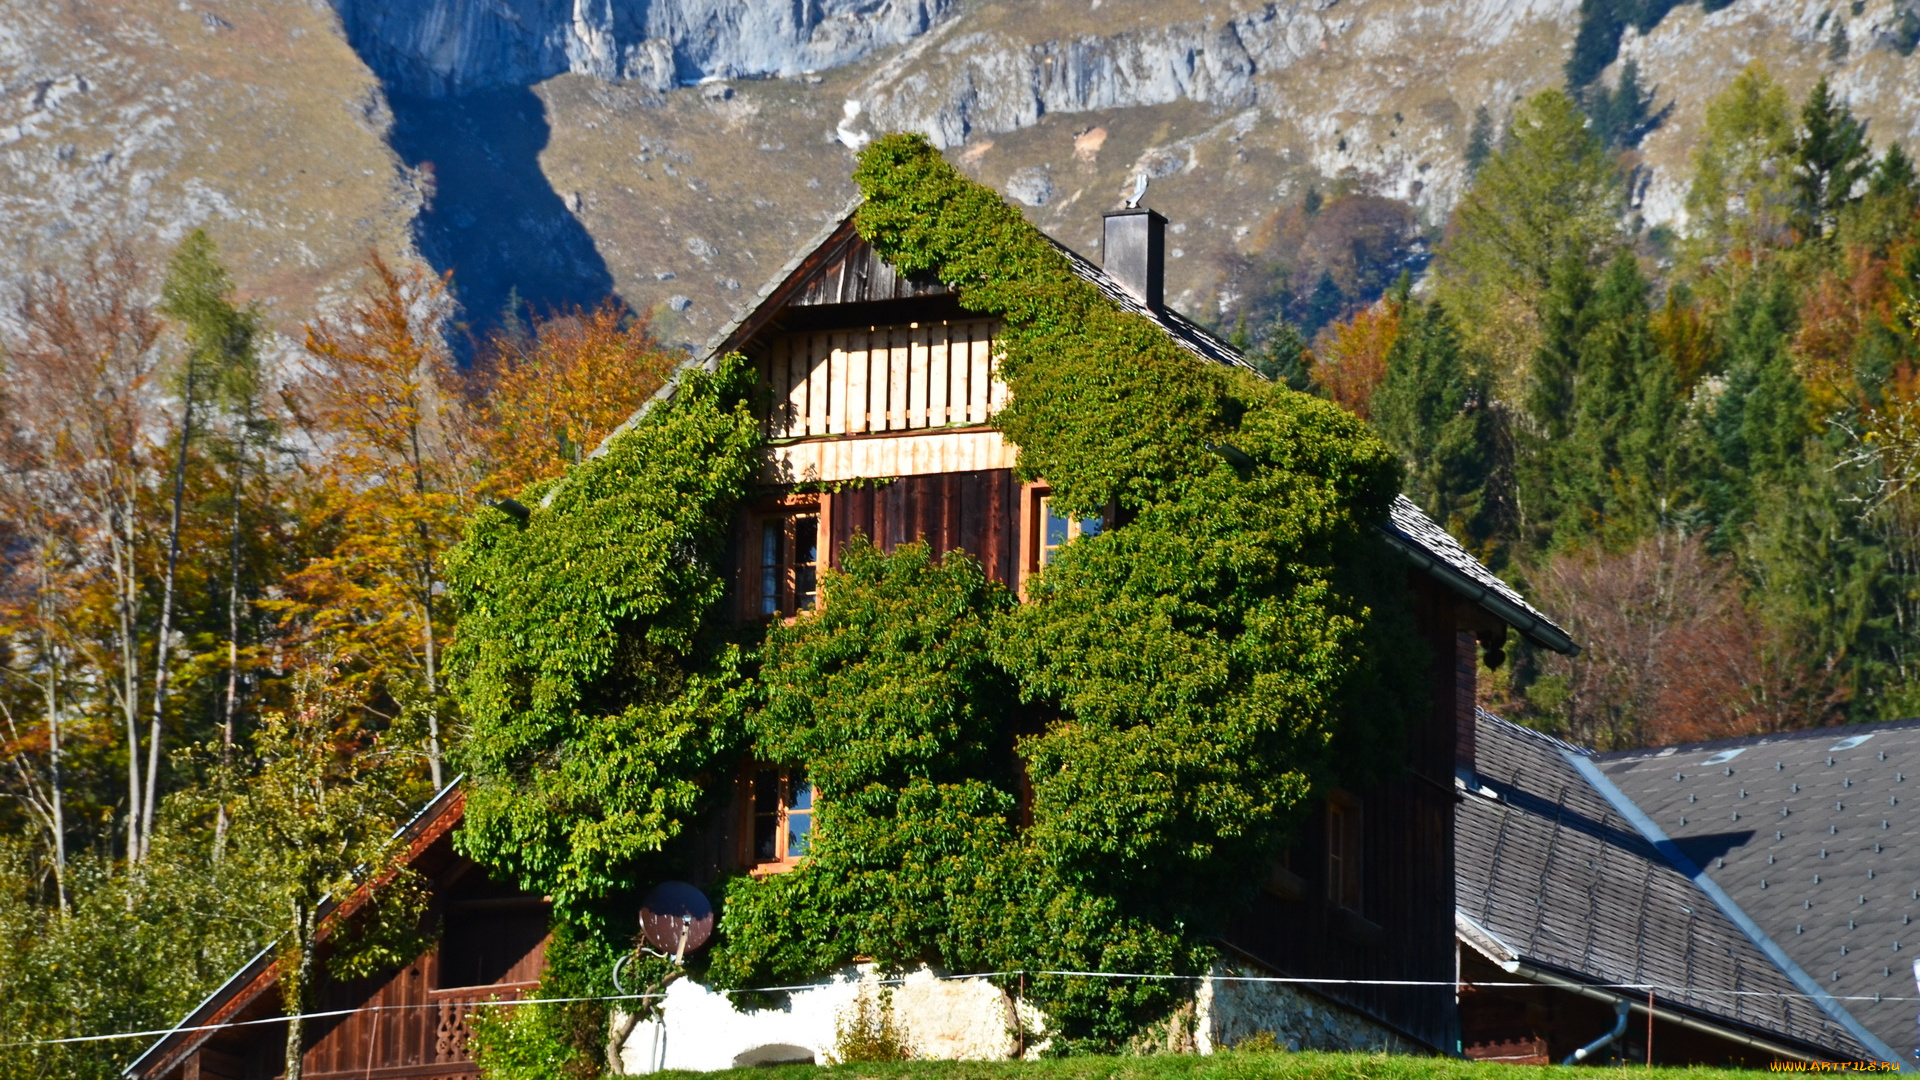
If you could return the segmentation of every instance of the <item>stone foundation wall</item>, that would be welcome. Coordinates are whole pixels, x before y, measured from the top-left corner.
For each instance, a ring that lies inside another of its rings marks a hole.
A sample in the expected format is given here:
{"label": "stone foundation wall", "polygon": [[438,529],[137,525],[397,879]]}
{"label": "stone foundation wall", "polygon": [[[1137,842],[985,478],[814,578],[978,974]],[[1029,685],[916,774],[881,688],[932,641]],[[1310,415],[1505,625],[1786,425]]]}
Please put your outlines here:
{"label": "stone foundation wall", "polygon": [[1237,976],[1263,977],[1271,973],[1218,963],[1208,977],[1195,992],[1196,1049],[1203,1054],[1230,1048],[1261,1033],[1271,1033],[1279,1045],[1290,1050],[1359,1051],[1404,1054],[1430,1054],[1432,1049],[1400,1034],[1365,1015],[1318,996],[1296,984],[1238,980]]}
{"label": "stone foundation wall", "polygon": [[[947,979],[924,966],[887,985],[871,964],[844,969],[803,989],[788,993],[778,1007],[735,1011],[729,997],[686,979],[669,985],[660,1018],[636,1024],[624,1045],[622,1059],[630,1076],[668,1069],[713,1070],[760,1064],[831,1061],[841,1019],[854,1011],[863,992],[877,1004],[888,990],[893,1019],[919,1058],[957,1060],[1008,1059],[1021,1044],[1029,1058],[1044,1050],[1045,1015],[1025,1004],[1016,1011],[1012,998],[984,979]],[[1264,974],[1218,964],[1200,984],[1191,1003],[1193,1023],[1191,1048],[1206,1055],[1267,1031],[1286,1048],[1423,1054],[1432,1051],[1368,1018],[1290,984],[1236,980],[1236,976]]]}

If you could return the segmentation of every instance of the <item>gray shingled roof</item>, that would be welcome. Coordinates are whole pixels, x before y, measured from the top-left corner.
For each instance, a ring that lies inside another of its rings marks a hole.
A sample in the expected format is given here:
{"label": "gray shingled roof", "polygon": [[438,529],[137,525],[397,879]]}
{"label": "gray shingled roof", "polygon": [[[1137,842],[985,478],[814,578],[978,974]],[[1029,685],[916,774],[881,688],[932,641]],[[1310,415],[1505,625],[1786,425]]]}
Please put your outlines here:
{"label": "gray shingled roof", "polygon": [[1590,753],[1481,711],[1477,731],[1477,767],[1460,777],[1465,794],[1456,811],[1456,909],[1525,960],[1592,983],[1687,988],[1656,991],[1662,1004],[1683,1007],[1705,1019],[1775,1033],[1853,1061],[1870,1055],[1844,1025],[1801,992],[1790,976],[1738,922],[1667,858],[1578,766]]}
{"label": "gray shingled roof", "polygon": [[1598,755],[1604,774],[1645,812],[1800,965],[1886,1045],[1915,1063],[1916,961],[1920,951],[1920,815],[1920,790],[1920,720],[1852,726]]}

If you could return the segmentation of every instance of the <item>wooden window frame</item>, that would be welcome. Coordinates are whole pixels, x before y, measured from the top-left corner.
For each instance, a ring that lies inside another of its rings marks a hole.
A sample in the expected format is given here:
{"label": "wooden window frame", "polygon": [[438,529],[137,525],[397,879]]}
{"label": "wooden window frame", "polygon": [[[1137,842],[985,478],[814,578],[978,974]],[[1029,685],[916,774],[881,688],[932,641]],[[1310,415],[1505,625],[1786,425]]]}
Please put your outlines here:
{"label": "wooden window frame", "polygon": [[[822,498],[789,496],[753,507],[744,517],[739,542],[740,615],[745,622],[763,622],[778,618],[789,621],[803,611],[818,608],[820,579],[828,563],[828,522]],[[795,558],[801,535],[798,525],[810,518],[813,530],[813,560],[802,564]],[[766,562],[767,529],[776,525],[781,529],[773,563]],[[810,569],[812,590],[804,590],[805,576],[795,572],[803,567]],[[776,575],[769,594],[768,572]],[[811,601],[803,605],[802,595],[811,595]],[[774,610],[766,610],[770,599]]]}
{"label": "wooden window frame", "polygon": [[1083,535],[1093,535],[1083,532],[1086,522],[1099,520],[1098,533],[1113,527],[1114,517],[1111,505],[1097,518],[1067,519],[1069,536],[1061,544],[1047,545],[1047,529],[1051,515],[1049,505],[1052,495],[1051,487],[1044,481],[1023,484],[1021,495],[1021,521],[1019,571],[1019,593],[1024,600],[1028,579],[1039,572],[1049,560],[1049,553],[1055,551]]}
{"label": "wooden window frame", "polygon": [[[803,815],[808,819],[805,834],[810,845],[813,835],[813,815],[818,805],[811,784],[805,780],[801,769],[752,761],[742,771],[738,779],[741,826],[740,861],[752,876],[759,878],[791,870],[805,861],[806,853],[796,854],[787,847],[791,818]],[[759,820],[770,815],[760,806],[758,785],[762,774],[772,774],[776,785],[775,804],[771,816],[776,855],[769,860],[756,851]],[[796,809],[796,781],[806,792],[806,808]]]}
{"label": "wooden window frame", "polygon": [[1326,806],[1326,898],[1331,906],[1358,914],[1364,911],[1364,809],[1361,800],[1345,791],[1335,790],[1329,794]]}

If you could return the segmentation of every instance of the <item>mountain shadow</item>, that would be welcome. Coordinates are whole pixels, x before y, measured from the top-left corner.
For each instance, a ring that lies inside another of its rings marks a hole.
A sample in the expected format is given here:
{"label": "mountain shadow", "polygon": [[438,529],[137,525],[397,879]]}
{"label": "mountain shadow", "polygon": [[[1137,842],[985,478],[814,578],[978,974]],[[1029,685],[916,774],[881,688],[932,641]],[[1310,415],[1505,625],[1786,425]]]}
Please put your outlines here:
{"label": "mountain shadow", "polygon": [[500,324],[510,297],[520,298],[536,314],[567,305],[591,306],[614,293],[612,277],[594,241],[541,171],[538,156],[548,142],[550,129],[544,103],[527,87],[504,87],[440,99],[389,92],[394,121],[390,142],[409,166],[430,167],[436,193],[414,226],[420,252],[438,272],[452,272],[455,292],[464,309],[469,331],[482,338]]}

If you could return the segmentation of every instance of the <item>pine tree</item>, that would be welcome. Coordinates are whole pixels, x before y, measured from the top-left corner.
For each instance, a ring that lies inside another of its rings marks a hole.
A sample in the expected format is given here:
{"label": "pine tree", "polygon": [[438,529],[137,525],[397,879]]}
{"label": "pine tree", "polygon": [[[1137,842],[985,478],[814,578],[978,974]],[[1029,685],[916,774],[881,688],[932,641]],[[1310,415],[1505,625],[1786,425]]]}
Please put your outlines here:
{"label": "pine tree", "polygon": [[1438,253],[1436,295],[1456,319],[1469,348],[1490,358],[1496,383],[1503,387],[1523,385],[1529,361],[1539,344],[1537,323],[1547,318],[1543,306],[1557,265],[1569,257],[1593,269],[1605,263],[1621,239],[1619,214],[1623,206],[1623,187],[1615,158],[1592,133],[1570,97],[1554,89],[1530,98],[1516,111],[1503,147],[1485,163],[1455,212],[1453,234]]}
{"label": "pine tree", "polygon": [[1845,103],[1834,97],[1824,77],[1814,87],[1801,111],[1801,129],[1792,146],[1794,169],[1791,181],[1794,195],[1793,225],[1806,237],[1818,238],[1831,231],[1842,209],[1854,201],[1854,188],[1868,177],[1873,166],[1864,123],[1855,117]]}
{"label": "pine tree", "polygon": [[1790,484],[1807,468],[1803,452],[1812,421],[1807,393],[1794,367],[1789,347],[1794,321],[1793,298],[1785,283],[1751,278],[1739,288],[1719,330],[1726,369],[1725,381],[1708,420],[1708,428],[1719,460],[1709,510],[1722,543],[1729,543],[1740,528],[1753,520],[1761,491]]}
{"label": "pine tree", "polygon": [[1476,108],[1468,142],[1463,154],[1469,178],[1476,176],[1487,159],[1495,152],[1495,133],[1491,114],[1484,104]]}
{"label": "pine tree", "polygon": [[1410,301],[1404,306],[1400,330],[1386,357],[1386,374],[1371,401],[1374,428],[1406,464],[1406,494],[1456,535],[1482,546],[1492,537],[1491,501],[1487,490],[1495,462],[1493,421],[1486,378],[1467,357],[1458,332],[1441,304]]}
{"label": "pine tree", "polygon": [[1669,358],[1656,345],[1651,334],[1647,283],[1631,253],[1622,253],[1609,265],[1595,289],[1587,313],[1588,328],[1581,342],[1574,424],[1566,457],[1572,497],[1581,500],[1581,510],[1601,533],[1617,543],[1651,531],[1670,502],[1670,462],[1675,446],[1679,384]]}
{"label": "pine tree", "polygon": [[1249,351],[1247,357],[1262,376],[1300,391],[1308,391],[1313,385],[1311,371],[1313,359],[1306,342],[1298,327],[1281,317],[1276,320],[1265,341],[1256,349]]}

